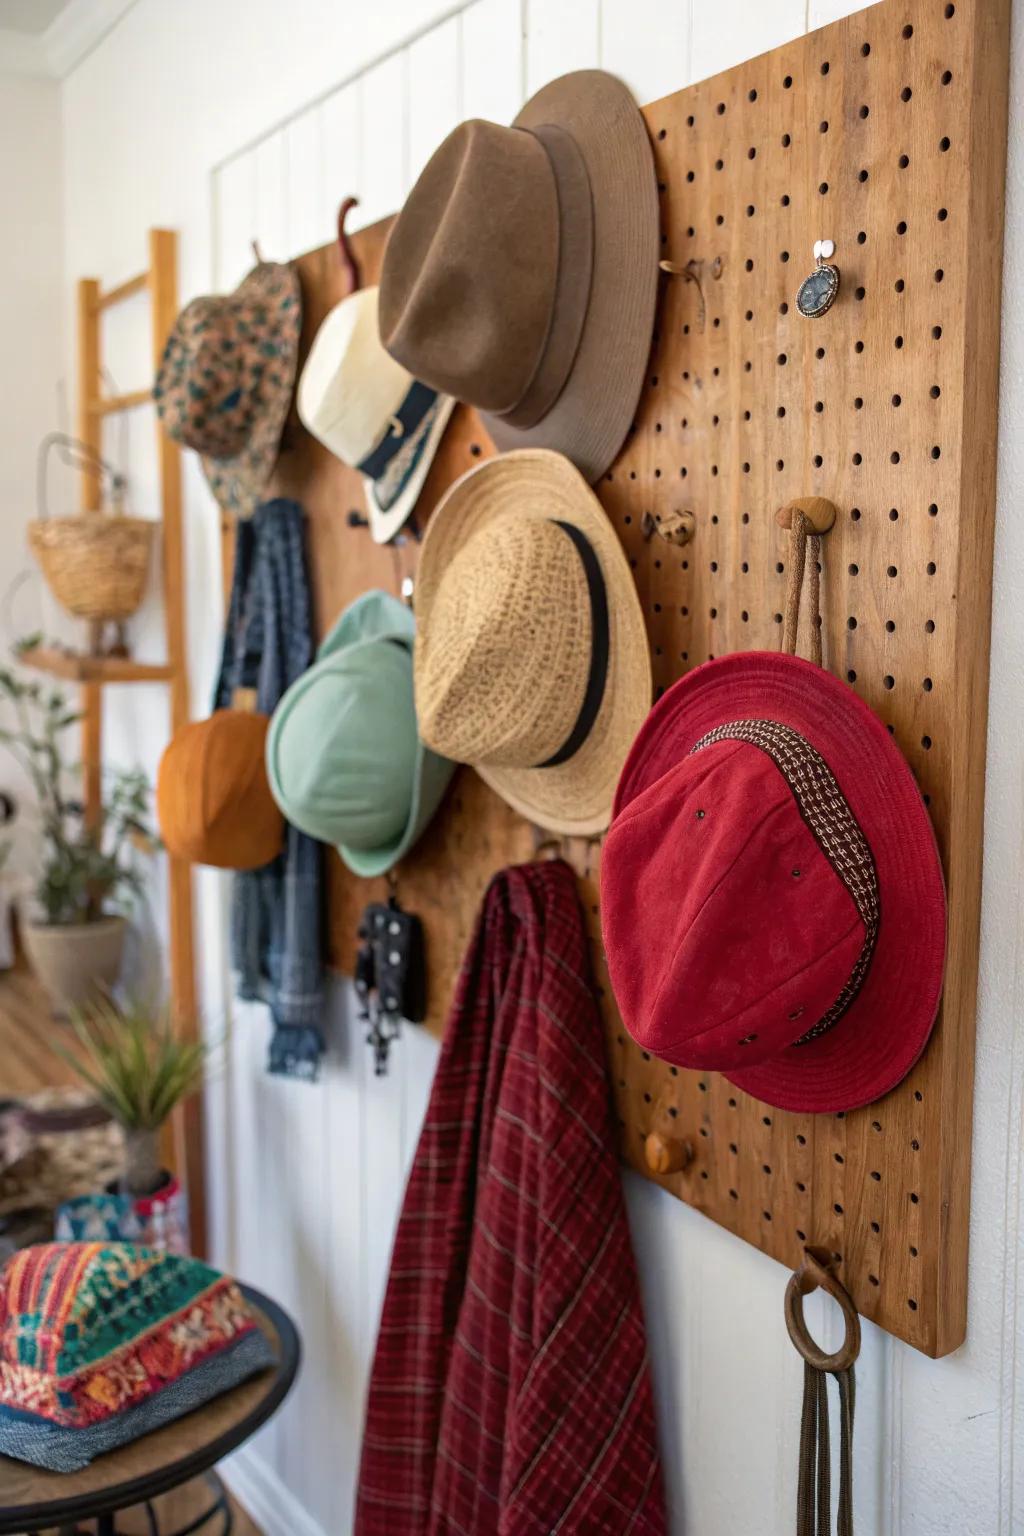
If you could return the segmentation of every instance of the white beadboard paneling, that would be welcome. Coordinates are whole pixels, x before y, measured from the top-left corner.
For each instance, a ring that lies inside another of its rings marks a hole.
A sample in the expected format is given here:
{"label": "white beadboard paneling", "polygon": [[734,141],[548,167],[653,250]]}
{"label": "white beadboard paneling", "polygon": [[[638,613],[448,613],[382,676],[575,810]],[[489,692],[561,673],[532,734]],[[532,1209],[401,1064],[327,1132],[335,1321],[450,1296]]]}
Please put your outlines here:
{"label": "white beadboard paneling", "polygon": [[247,154],[226,164],[216,182],[216,218],[215,259],[216,263],[215,286],[223,292],[235,286],[252,266],[252,241],[255,237],[257,224],[256,163],[253,154]]}
{"label": "white beadboard paneling", "polygon": [[547,82],[569,71],[600,66],[601,59],[601,0],[526,0],[526,95],[531,95]]}
{"label": "white beadboard paneling", "polygon": [[834,22],[865,8],[861,0],[809,0],[808,10],[809,30],[813,30]]}
{"label": "white beadboard paneling", "polygon": [[690,79],[690,4],[685,0],[667,6],[663,0],[601,0],[601,66],[624,80],[640,103],[653,101],[680,89]]}
{"label": "white beadboard paneling", "polygon": [[287,169],[284,132],[280,131],[265,139],[255,150],[256,214],[253,234],[264,260],[282,260],[294,253],[289,250],[287,226]]}
{"label": "white beadboard paneling", "polygon": [[335,1508],[349,1500],[358,1468],[363,1404],[373,1324],[367,1317],[367,1224],[387,1217],[367,1209],[363,1174],[366,1139],[366,1100],[363,1092],[362,1059],[367,1049],[354,1016],[353,989],[337,980],[328,989],[332,1047],[325,1065],[323,1089],[328,1102],[328,1207],[325,1214],[329,1284],[329,1315],[327,1336],[322,1342],[325,1361],[334,1389],[331,1413],[333,1498]]}
{"label": "white beadboard paneling", "polygon": [[[323,243],[336,236],[338,207],[346,196],[360,196],[361,139],[360,96],[359,82],[353,82],[327,98],[320,107],[322,156],[321,163],[321,188],[319,196],[320,223],[318,237]],[[362,209],[353,209],[348,221],[352,229],[356,228],[363,222]]]}
{"label": "white beadboard paneling", "polygon": [[287,198],[286,215],[286,248],[290,253],[303,252],[317,247],[324,220],[320,202],[322,187],[323,151],[321,134],[322,124],[319,112],[311,111],[303,114],[288,125],[285,131],[285,157]]}
{"label": "white beadboard paneling", "polygon": [[455,17],[412,43],[407,52],[408,108],[406,128],[408,137],[407,175],[410,186],[435,149],[464,116],[461,104],[461,85],[462,17]]}
{"label": "white beadboard paneling", "polygon": [[401,206],[407,187],[406,124],[408,111],[407,57],[405,51],[386,60],[362,76],[360,82],[361,114],[360,145],[360,206],[354,227],[373,222],[395,211]]}
{"label": "white beadboard paneling", "polygon": [[805,33],[805,0],[769,0],[754,6],[747,0],[693,0],[691,75],[694,80],[703,79],[776,47]]}
{"label": "white beadboard paneling", "polygon": [[510,123],[523,101],[525,64],[523,22],[523,0],[477,0],[461,14],[462,34],[461,68],[462,116],[467,119],[478,117],[501,123]]}

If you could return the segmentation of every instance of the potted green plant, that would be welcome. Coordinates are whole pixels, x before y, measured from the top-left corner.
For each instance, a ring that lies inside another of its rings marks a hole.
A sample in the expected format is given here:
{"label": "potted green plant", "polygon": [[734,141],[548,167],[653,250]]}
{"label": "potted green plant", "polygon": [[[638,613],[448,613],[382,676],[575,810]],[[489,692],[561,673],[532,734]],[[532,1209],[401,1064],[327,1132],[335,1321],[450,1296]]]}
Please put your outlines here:
{"label": "potted green plant", "polygon": [[12,724],[0,724],[0,739],[24,767],[33,786],[41,835],[40,872],[35,885],[35,908],[22,923],[22,936],[30,963],[61,1014],[86,1004],[99,988],[114,986],[120,972],[126,924],[125,903],[143,888],[137,853],[157,843],[149,823],[149,784],[140,771],[118,771],[110,776],[99,817],[88,823],[80,793],[81,768],[67,764],[62,751],[64,734],[81,719],[60,690],[20,678],[12,669],[0,667],[0,702],[6,702]]}
{"label": "potted green plant", "polygon": [[125,1150],[124,1175],[119,1187],[69,1201],[58,1214],[58,1237],[85,1238],[101,1235],[94,1223],[101,1221],[103,1234],[184,1253],[187,1247],[187,1214],[184,1197],[176,1179],[162,1166],[160,1152],[161,1132],[174,1109],[201,1087],[209,1050],[204,1040],[185,1039],[176,1029],[169,1009],[133,1000],[122,1005],[103,997],[71,1017],[79,1049],[62,1049],[62,1055],[124,1132]]}

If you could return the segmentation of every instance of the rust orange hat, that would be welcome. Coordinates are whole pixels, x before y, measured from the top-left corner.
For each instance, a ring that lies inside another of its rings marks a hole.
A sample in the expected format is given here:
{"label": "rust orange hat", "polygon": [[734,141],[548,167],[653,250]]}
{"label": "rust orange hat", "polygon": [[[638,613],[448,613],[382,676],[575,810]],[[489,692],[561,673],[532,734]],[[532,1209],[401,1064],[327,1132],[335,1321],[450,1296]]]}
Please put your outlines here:
{"label": "rust orange hat", "polygon": [[267,715],[236,709],[221,709],[207,719],[189,724],[177,731],[163,754],[157,776],[156,805],[161,834],[170,854],[192,862],[237,870],[256,869],[268,863],[280,852],[284,829],[283,818],[270,792],[265,765],[265,742],[269,721]]}

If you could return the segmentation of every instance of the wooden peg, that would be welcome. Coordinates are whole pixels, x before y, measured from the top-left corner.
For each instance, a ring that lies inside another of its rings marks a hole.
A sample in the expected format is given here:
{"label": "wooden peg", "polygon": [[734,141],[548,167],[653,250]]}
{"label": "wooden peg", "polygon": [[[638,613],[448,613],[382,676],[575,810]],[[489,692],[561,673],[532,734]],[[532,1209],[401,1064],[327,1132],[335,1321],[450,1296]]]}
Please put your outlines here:
{"label": "wooden peg", "polygon": [[823,534],[831,529],[837,516],[837,509],[834,503],[824,498],[816,497],[808,497],[795,500],[778,509],[776,513],[776,521],[779,527],[788,530],[792,523],[792,514],[795,509],[802,512],[814,533]]}
{"label": "wooden peg", "polygon": [[647,1136],[645,1143],[645,1157],[648,1168],[654,1174],[665,1175],[685,1170],[694,1159],[694,1151],[692,1143],[688,1140],[679,1140],[667,1138],[658,1133],[652,1133]]}
{"label": "wooden peg", "polygon": [[257,690],[253,688],[238,687],[232,693],[232,708],[241,712],[254,713],[257,708]]}

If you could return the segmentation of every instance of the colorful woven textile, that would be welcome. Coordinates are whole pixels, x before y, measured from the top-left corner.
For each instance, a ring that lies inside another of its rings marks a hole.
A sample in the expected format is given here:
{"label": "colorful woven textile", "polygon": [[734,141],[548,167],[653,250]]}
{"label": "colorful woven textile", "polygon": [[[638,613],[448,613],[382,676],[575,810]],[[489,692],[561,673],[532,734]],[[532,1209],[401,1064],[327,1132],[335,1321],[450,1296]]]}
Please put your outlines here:
{"label": "colorful woven textile", "polygon": [[54,1471],[77,1471],[98,1455],[176,1419],[273,1363],[273,1351],[234,1281],[198,1261],[126,1244],[54,1243],[28,1248],[12,1256],[0,1274],[0,1452]]}
{"label": "colorful woven textile", "polygon": [[357,1536],[665,1536],[666,1520],[643,1319],[612,1127],[602,1028],[590,981],[586,939],[571,869],[560,861],[507,870],[493,880],[463,969],[398,1228],[371,1379],[354,1530]]}

